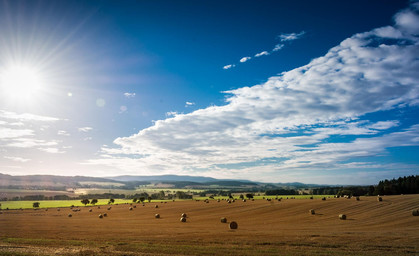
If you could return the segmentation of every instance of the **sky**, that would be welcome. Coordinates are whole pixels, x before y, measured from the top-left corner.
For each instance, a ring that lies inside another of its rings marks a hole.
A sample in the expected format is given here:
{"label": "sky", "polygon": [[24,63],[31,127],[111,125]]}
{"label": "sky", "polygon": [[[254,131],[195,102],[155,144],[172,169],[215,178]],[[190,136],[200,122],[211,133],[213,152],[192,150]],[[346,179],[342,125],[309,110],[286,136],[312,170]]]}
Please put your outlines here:
{"label": "sky", "polygon": [[222,179],[244,179],[266,182],[298,182],[324,184],[376,184],[379,180],[419,174],[419,5],[418,1],[362,0],[348,1],[307,0],[283,1],[161,1],[16,1],[0,0],[0,173],[15,175],[45,174],[108,177],[120,175],[157,175],[170,174],[212,177]]}

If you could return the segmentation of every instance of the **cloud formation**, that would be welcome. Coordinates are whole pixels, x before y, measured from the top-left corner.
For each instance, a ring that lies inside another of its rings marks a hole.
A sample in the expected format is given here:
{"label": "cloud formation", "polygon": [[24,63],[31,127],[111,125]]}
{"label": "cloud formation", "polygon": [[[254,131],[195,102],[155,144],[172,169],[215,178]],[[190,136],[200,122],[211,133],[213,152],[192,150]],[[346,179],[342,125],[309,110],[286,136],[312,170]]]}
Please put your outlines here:
{"label": "cloud formation", "polygon": [[291,41],[296,40],[302,37],[305,33],[305,31],[303,31],[299,33],[296,33],[282,34],[277,37],[279,38],[281,42],[287,41]]}
{"label": "cloud formation", "polygon": [[244,57],[240,59],[240,62],[243,63],[251,59],[251,57]]}
{"label": "cloud formation", "polygon": [[270,53],[266,51],[262,51],[262,52],[255,54],[254,58],[255,57],[259,57],[269,55]]}
{"label": "cloud formation", "polygon": [[281,50],[284,46],[284,44],[279,44],[275,45],[275,47],[271,50],[274,52]]}
{"label": "cloud formation", "polygon": [[[413,11],[405,10],[395,16],[396,24],[353,35],[328,51],[324,56],[314,59],[306,65],[270,78],[265,83],[228,91],[227,105],[210,107],[187,114],[179,114],[167,119],[156,121],[154,125],[128,137],[121,137],[114,140],[114,147],[102,147],[101,158],[89,160],[89,164],[101,164],[132,171],[138,170],[168,172],[175,170],[179,173],[196,173],[224,177],[233,177],[237,175],[280,176],[283,171],[319,170],[373,168],[388,168],[377,164],[350,159],[385,154],[388,147],[419,145],[419,124],[387,133],[382,132],[391,128],[397,128],[401,122],[397,120],[360,120],[365,114],[408,107],[417,107],[419,103],[419,34],[415,22],[418,17]],[[369,137],[357,137],[345,142],[339,141],[329,142],[334,135],[345,136],[353,135]],[[294,40],[304,34],[286,34],[280,39],[285,41]]]}
{"label": "cloud formation", "polygon": [[[35,149],[40,151],[49,152],[48,148],[53,147],[58,147],[61,141],[50,138],[45,138],[41,135],[45,130],[50,129],[50,125],[64,120],[57,118],[26,113],[17,113],[0,109],[0,150],[7,152],[11,151],[16,152],[17,149],[20,153],[26,150]],[[6,156],[3,158],[17,162],[24,163],[30,160],[26,159],[27,158]],[[63,130],[58,130],[55,134],[63,136],[69,136],[70,134]]]}
{"label": "cloud formation", "polygon": [[77,131],[82,132],[88,132],[94,129],[91,127],[81,127],[77,129],[79,130]]}
{"label": "cloud formation", "polygon": [[228,64],[230,65],[226,65],[222,68],[226,70],[232,68],[236,66],[233,64]]}
{"label": "cloud formation", "polygon": [[[281,42],[284,42],[296,40],[302,37],[305,33],[303,30],[302,32],[298,33],[282,34],[278,36]],[[269,52],[265,50],[255,54],[254,57],[258,57],[270,55],[272,53],[279,51],[285,46],[283,43],[280,43],[275,45],[271,52]],[[243,57],[239,60],[240,64],[248,61],[252,59],[252,57],[246,56],[247,57]],[[236,66],[235,64],[224,65],[223,68],[224,70],[230,69]]]}
{"label": "cloud formation", "polygon": [[132,98],[136,96],[136,93],[131,93],[128,92],[124,93],[124,96],[128,98]]}

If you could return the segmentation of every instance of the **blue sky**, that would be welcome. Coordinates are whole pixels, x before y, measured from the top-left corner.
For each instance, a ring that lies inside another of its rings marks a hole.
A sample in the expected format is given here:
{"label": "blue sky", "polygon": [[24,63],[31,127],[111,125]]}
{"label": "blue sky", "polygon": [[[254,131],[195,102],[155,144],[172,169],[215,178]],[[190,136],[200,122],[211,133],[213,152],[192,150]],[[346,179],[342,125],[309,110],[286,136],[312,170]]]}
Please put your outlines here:
{"label": "blue sky", "polygon": [[419,173],[419,59],[419,4],[410,1],[48,1],[1,1],[0,7],[0,172],[15,175],[32,174],[81,175],[97,176],[174,174],[244,179],[269,182],[298,182],[329,184],[373,184],[382,179]]}

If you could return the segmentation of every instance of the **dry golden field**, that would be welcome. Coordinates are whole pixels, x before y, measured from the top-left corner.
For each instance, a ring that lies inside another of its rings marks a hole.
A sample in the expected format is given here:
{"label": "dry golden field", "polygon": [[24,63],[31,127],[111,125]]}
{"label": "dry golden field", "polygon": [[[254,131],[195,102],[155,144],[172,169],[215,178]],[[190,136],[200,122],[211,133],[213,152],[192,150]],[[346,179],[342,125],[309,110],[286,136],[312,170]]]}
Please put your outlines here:
{"label": "dry golden field", "polygon": [[[129,210],[130,205],[114,205],[111,210],[107,210],[107,206],[95,207],[80,207],[81,211],[75,212],[68,208],[63,208],[59,211],[55,208],[35,210],[3,210],[0,216],[0,255],[419,255],[419,216],[412,216],[412,209],[419,209],[419,195],[406,195],[402,196],[384,196],[382,202],[378,202],[376,197],[361,197],[359,202],[355,199],[329,198],[325,201],[318,199],[292,199],[277,201],[258,200],[245,202],[237,200],[233,203],[211,201],[207,204],[203,201],[186,201],[159,203],[156,209],[155,203],[135,204],[136,208]],[[238,229],[230,231],[228,222],[235,220],[238,224]],[[180,222],[182,212],[187,214],[186,222]],[[338,214],[346,214],[347,220],[339,220]],[[227,223],[221,223],[220,217],[227,217]],[[98,218],[99,214],[107,213],[108,217]],[[316,210],[314,215],[309,213],[310,208]],[[156,213],[160,214],[161,218],[155,218]],[[67,217],[70,212],[73,217]]]}

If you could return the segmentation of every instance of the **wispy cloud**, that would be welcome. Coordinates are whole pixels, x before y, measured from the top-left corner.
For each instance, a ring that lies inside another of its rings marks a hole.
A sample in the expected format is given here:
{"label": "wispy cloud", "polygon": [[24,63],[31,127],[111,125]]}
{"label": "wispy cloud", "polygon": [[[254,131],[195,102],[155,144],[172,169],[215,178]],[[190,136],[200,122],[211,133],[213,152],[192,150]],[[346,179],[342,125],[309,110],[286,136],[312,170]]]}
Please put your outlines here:
{"label": "wispy cloud", "polygon": [[174,111],[169,111],[171,112],[166,112],[166,117],[172,117],[178,115],[178,112]]}
{"label": "wispy cloud", "polygon": [[60,130],[56,133],[59,135],[64,136],[70,136],[70,132],[69,134],[68,132],[64,130]]}
{"label": "wispy cloud", "polygon": [[42,121],[46,122],[55,121],[61,120],[59,118],[44,116],[27,113],[20,114],[13,112],[2,110],[0,110],[0,118],[17,120],[24,121]]}
{"label": "wispy cloud", "polygon": [[49,148],[40,148],[38,149],[47,153],[56,154],[62,154],[66,152],[57,148],[47,147]]}
{"label": "wispy cloud", "polygon": [[296,40],[302,37],[305,33],[305,31],[303,31],[299,33],[296,33],[282,34],[277,37],[283,42],[286,41],[291,41]]}
{"label": "wispy cloud", "polygon": [[[228,91],[229,96],[225,105],[208,107],[186,114],[179,114],[165,120],[156,121],[154,125],[128,137],[121,137],[114,140],[114,148],[103,147],[101,152],[106,158],[91,159],[88,164],[101,164],[132,171],[140,170],[167,172],[173,171],[217,175],[221,177],[240,175],[252,175],[278,177],[285,171],[289,173],[317,170],[330,170],[346,168],[382,168],[378,163],[355,160],[360,157],[385,155],[388,147],[403,146],[419,146],[419,123],[402,128],[398,127],[401,121],[395,120],[367,120],[365,114],[391,110],[408,106],[419,106],[419,60],[417,56],[419,49],[419,39],[413,22],[417,17],[412,18],[410,12],[402,12],[396,15],[396,25],[356,34],[330,49],[325,56],[314,59],[306,65],[270,78],[263,84]],[[342,141],[332,139],[337,135],[346,139]],[[284,41],[294,40],[289,33]]]}
{"label": "wispy cloud", "polygon": [[266,56],[270,54],[268,51],[262,51],[262,52],[255,54],[254,58],[255,57],[257,57]]}
{"label": "wispy cloud", "polygon": [[91,127],[81,127],[77,129],[79,130],[77,131],[82,132],[88,132],[94,129]]}
{"label": "wispy cloud", "polygon": [[4,127],[0,127],[0,139],[5,139],[16,138],[24,136],[32,136],[34,133],[34,131],[29,129],[13,129]]}
{"label": "wispy cloud", "polygon": [[136,93],[131,93],[128,92],[124,93],[124,96],[128,98],[132,98],[136,96]]}
{"label": "wispy cloud", "polygon": [[222,68],[226,70],[228,69],[230,69],[236,66],[233,64],[228,64],[230,65],[226,65]]}
{"label": "wispy cloud", "polygon": [[188,100],[185,104],[185,107],[189,107],[195,105],[195,103],[193,102],[188,102]]}
{"label": "wispy cloud", "polygon": [[243,63],[251,59],[251,57],[244,57],[240,59],[240,62]]}
{"label": "wispy cloud", "polygon": [[28,159],[20,157],[4,156],[3,158],[17,162],[24,163],[32,160],[30,159]]}
{"label": "wispy cloud", "polygon": [[[296,40],[302,37],[305,33],[303,30],[302,32],[298,33],[282,34],[278,36],[281,42],[284,42]],[[270,52],[265,50],[255,54],[254,57],[258,57],[270,55],[270,54],[278,51],[282,49],[285,45],[284,43],[279,43],[274,46],[274,47]],[[246,62],[252,59],[252,57],[247,56],[240,58],[239,62],[242,63]],[[232,68],[235,67],[235,64],[224,65],[223,69],[227,70]]]}
{"label": "wispy cloud", "polygon": [[275,47],[271,50],[274,52],[281,50],[284,46],[284,44],[279,44],[275,45]]}
{"label": "wispy cloud", "polygon": [[48,140],[29,138],[17,138],[6,144],[3,146],[8,147],[25,148],[44,147],[54,146],[58,145],[58,141],[52,140]]}

